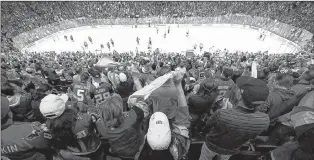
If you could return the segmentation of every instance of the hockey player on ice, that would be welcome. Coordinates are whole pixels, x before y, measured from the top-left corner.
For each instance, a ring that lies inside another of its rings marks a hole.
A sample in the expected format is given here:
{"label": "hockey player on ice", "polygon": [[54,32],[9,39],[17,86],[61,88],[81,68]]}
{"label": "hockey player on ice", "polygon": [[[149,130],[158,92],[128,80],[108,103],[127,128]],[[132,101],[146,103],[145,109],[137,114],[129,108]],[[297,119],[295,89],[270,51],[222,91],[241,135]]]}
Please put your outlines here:
{"label": "hockey player on ice", "polygon": [[150,36],[149,38],[148,45],[152,45],[152,40]]}
{"label": "hockey player on ice", "polygon": [[83,47],[88,48],[88,44],[85,40],[84,45],[85,46]]}
{"label": "hockey player on ice", "polygon": [[114,47],[114,42],[112,38],[110,40],[112,46]]}
{"label": "hockey player on ice", "polygon": [[157,35],[159,31],[159,28],[157,26],[156,29]]}
{"label": "hockey player on ice", "polygon": [[88,35],[88,40],[89,40],[92,45],[93,43],[92,38],[89,36]]}
{"label": "hockey player on ice", "polygon": [[168,34],[170,34],[170,26],[168,26]]}
{"label": "hockey player on ice", "polygon": [[203,44],[201,43],[200,42],[199,49],[200,47],[200,52],[202,52],[203,48]]}
{"label": "hockey player on ice", "polygon": [[151,37],[149,37],[148,46],[148,51],[151,51],[152,47],[152,42]]}
{"label": "hockey player on ice", "polygon": [[74,41],[74,39],[72,35],[70,37],[71,42],[72,41]]}
{"label": "hockey player on ice", "polygon": [[107,42],[107,46],[110,52],[111,49],[110,44],[111,43]]}
{"label": "hockey player on ice", "polygon": [[186,33],[186,37],[189,37],[189,30],[187,30]]}
{"label": "hockey player on ice", "polygon": [[140,45],[140,38],[138,36],[136,39],[137,45]]}

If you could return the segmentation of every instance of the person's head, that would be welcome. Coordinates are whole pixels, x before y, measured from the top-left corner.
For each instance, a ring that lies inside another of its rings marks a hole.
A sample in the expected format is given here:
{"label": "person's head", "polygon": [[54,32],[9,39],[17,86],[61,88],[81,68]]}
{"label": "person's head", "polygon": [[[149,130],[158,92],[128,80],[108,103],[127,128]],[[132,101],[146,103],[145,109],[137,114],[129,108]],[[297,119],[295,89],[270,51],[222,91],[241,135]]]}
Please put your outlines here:
{"label": "person's head", "polygon": [[159,64],[160,67],[163,67],[164,65],[163,61],[162,63],[161,61]]}
{"label": "person's head", "polygon": [[42,115],[47,119],[46,124],[46,125],[50,132],[58,138],[63,144],[67,145],[71,145],[75,140],[75,136],[72,130],[76,123],[77,115],[77,110],[70,108],[66,108],[66,103],[68,99],[68,97],[64,95],[62,96],[51,94],[49,94],[41,100],[40,106],[39,108]]}
{"label": "person's head", "polygon": [[20,72],[21,70],[21,65],[17,63],[13,64],[13,66],[16,72]]}
{"label": "person's head", "polygon": [[147,134],[147,140],[150,147],[154,150],[167,150],[171,142],[171,131],[168,119],[166,115],[164,113],[160,112],[155,112],[151,117],[149,122],[149,126]]}
{"label": "person's head", "polygon": [[97,109],[98,107],[100,110],[100,115],[103,121],[105,122],[106,128],[118,128],[123,122],[123,102],[122,98],[118,95],[113,95],[107,99],[103,102],[97,105]]}
{"label": "person's head", "polygon": [[248,110],[253,110],[259,105],[263,104],[264,102],[267,98],[269,94],[269,89],[266,82],[262,81],[262,80],[251,77],[246,76],[242,76],[237,79],[236,83],[240,90],[242,98],[239,107],[241,107]]}
{"label": "person's head", "polygon": [[278,86],[287,87],[289,88],[290,87],[293,85],[294,79],[291,73],[289,72],[287,73],[279,73],[277,74],[275,79],[277,83]]}
{"label": "person's head", "polygon": [[73,78],[73,84],[79,84],[81,81],[81,76],[77,75],[74,75]]}
{"label": "person's head", "polygon": [[171,70],[171,68],[167,66],[165,66],[161,67],[161,68],[157,74],[158,78],[160,76],[162,76],[170,72]]}
{"label": "person's head", "polygon": [[223,70],[222,75],[226,78],[231,78],[231,77],[233,74],[233,70],[230,68],[227,67],[223,68]]}
{"label": "person's head", "polygon": [[314,79],[314,70],[308,70],[304,72],[303,72],[301,76],[300,75],[300,79],[307,81],[312,81],[310,80]]}
{"label": "person's head", "polygon": [[81,74],[82,70],[82,68],[81,67],[77,67],[76,69],[75,67],[75,71],[77,74]]}
{"label": "person's head", "polygon": [[152,70],[154,70],[155,71],[157,66],[156,63],[153,63],[152,66]]}
{"label": "person's head", "polygon": [[4,83],[1,87],[1,94],[5,95],[6,96],[14,96],[15,92],[15,90],[13,86],[9,83]]}
{"label": "person's head", "polygon": [[125,71],[125,67],[123,66],[119,66],[118,69],[120,71]]}
{"label": "person's head", "polygon": [[119,79],[121,83],[127,82],[128,77],[127,76],[127,75],[121,72],[120,74],[119,72]]}
{"label": "person's head", "polygon": [[46,84],[40,84],[37,89],[37,91],[44,93],[53,89],[52,88],[50,85]]}
{"label": "person's head", "polygon": [[84,83],[88,81],[89,77],[89,74],[86,72],[84,72],[81,76],[80,78],[82,83],[83,82]]}

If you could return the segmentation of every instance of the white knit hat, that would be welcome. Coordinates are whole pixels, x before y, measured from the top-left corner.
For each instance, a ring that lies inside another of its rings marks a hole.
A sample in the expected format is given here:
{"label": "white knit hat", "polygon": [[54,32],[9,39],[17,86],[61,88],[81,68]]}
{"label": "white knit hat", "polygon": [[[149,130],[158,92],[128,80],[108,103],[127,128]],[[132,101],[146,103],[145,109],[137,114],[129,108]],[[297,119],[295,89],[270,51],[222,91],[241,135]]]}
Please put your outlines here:
{"label": "white knit hat", "polygon": [[64,111],[66,107],[66,105],[65,105],[68,99],[68,96],[65,94],[61,95],[49,94],[41,100],[40,107],[39,106],[40,111],[43,115],[44,116],[49,119],[53,119],[59,117]]}
{"label": "white knit hat", "polygon": [[121,82],[126,82],[127,81],[127,77],[124,73],[120,73],[119,76],[120,83]]}
{"label": "white knit hat", "polygon": [[147,139],[148,143],[153,150],[167,150],[171,142],[171,132],[168,119],[166,115],[164,113],[160,112],[155,112],[151,117],[150,119],[148,132],[147,135]]}

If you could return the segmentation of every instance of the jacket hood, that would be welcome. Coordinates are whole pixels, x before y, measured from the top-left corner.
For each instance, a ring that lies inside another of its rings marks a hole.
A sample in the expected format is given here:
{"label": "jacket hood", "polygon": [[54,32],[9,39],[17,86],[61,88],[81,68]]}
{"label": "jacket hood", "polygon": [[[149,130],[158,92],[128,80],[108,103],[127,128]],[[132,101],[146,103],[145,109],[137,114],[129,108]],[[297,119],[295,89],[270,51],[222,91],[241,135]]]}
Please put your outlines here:
{"label": "jacket hood", "polygon": [[290,99],[295,93],[296,92],[291,89],[288,89],[276,87],[274,89],[273,87],[273,92],[277,93],[281,98],[283,101]]}

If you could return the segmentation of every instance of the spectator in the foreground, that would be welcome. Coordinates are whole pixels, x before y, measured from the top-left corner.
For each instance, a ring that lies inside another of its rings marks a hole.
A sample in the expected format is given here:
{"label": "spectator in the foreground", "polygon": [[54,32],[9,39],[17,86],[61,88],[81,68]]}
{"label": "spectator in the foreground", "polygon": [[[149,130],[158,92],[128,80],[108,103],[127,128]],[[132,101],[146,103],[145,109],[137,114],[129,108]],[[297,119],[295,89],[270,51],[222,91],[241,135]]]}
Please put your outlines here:
{"label": "spectator in the foreground", "polygon": [[6,157],[10,159],[23,160],[51,160],[53,151],[50,148],[49,143],[49,139],[47,139],[41,127],[41,124],[36,122],[31,123],[29,122],[13,122],[13,113],[10,111],[8,98],[1,97],[1,145],[2,149],[1,154]]}
{"label": "spectator in the foreground", "polygon": [[[293,84],[293,78],[291,74],[287,73],[281,73],[277,74],[276,79],[277,84],[275,85],[273,89],[270,93],[266,102],[270,105],[266,112],[273,119],[279,118],[273,116],[275,112],[277,112],[280,108],[278,107],[287,107],[285,106],[281,106],[282,103],[284,103],[289,100],[295,95],[295,91],[291,89],[291,88]],[[287,126],[285,123],[282,123],[278,122],[280,123],[275,123],[275,125],[271,127],[270,132],[270,137],[268,141],[269,144],[278,145],[280,145],[284,143],[289,136],[293,136],[294,135],[294,131],[292,127]],[[280,116],[282,115],[277,115]]]}
{"label": "spectator in the foreground", "polygon": [[[148,105],[141,105],[137,104],[133,106],[131,110],[127,112],[123,112],[123,102],[121,97],[116,96],[112,96],[102,103],[97,106],[100,110],[100,117],[96,124],[98,130],[100,134],[100,138],[103,140],[109,140],[110,147],[109,151],[114,157],[127,158],[133,159],[136,155],[136,154],[140,152],[140,148],[144,142],[144,134],[141,129],[141,123],[144,117],[148,115],[148,112],[143,112]],[[108,159],[112,156],[107,156]],[[140,104],[145,104],[144,102]]]}
{"label": "spectator in the foreground", "polygon": [[216,111],[214,115],[212,115],[206,123],[206,127],[210,128],[210,132],[206,135],[205,142],[203,145],[200,157],[200,160],[212,160],[216,155],[220,155],[222,160],[227,160],[234,154],[238,153],[241,146],[249,140],[255,138],[255,137],[268,129],[270,121],[268,115],[264,113],[255,112],[255,107],[260,104],[267,99],[269,93],[269,89],[264,81],[249,77],[240,77],[237,81],[237,85],[241,90],[242,98],[237,106],[230,109],[221,109]]}
{"label": "spectator in the foreground", "polygon": [[73,155],[90,158],[94,160],[103,160],[103,151],[101,146],[101,142],[98,136],[95,131],[94,122],[93,124],[92,116],[86,113],[80,113],[77,104],[68,102],[68,97],[65,95],[58,96],[60,95],[49,94],[41,100],[40,107],[40,112],[47,118],[46,125],[49,132],[52,136],[52,143],[55,148],[70,151]]}
{"label": "spectator in the foreground", "polygon": [[274,150],[269,154],[265,156],[267,160],[310,160],[314,159],[314,148],[312,143],[314,140],[314,98],[313,100],[314,95],[314,91],[307,94],[300,102],[298,106],[295,107],[291,113],[291,119],[294,129],[296,133],[296,141],[292,141],[288,142]]}
{"label": "spectator in the foreground", "polygon": [[[290,139],[290,136],[295,136],[295,132],[294,132],[292,123],[290,117],[290,112],[310,90],[314,86],[309,83],[310,79],[309,72],[305,72],[300,78],[300,79],[296,85],[292,86],[292,88],[295,92],[295,95],[289,98],[286,102],[281,104],[276,111],[269,114],[271,120],[277,118],[277,122],[279,122],[275,128],[275,129],[271,135],[274,136],[270,138],[270,142],[278,142],[277,146],[278,145],[279,145]],[[287,114],[283,115],[281,115],[285,113]]]}
{"label": "spectator in the foreground", "polygon": [[3,96],[7,96],[6,97],[9,101],[9,105],[11,110],[14,115],[13,120],[16,121],[21,121],[21,122],[29,120],[27,116],[31,110],[32,110],[31,105],[32,98],[31,93],[28,93],[23,90],[19,87],[12,83],[6,83],[8,84],[4,84],[3,88],[1,90]]}
{"label": "spectator in the foreground", "polygon": [[234,97],[236,97],[236,86],[232,79],[231,78],[233,74],[233,70],[230,68],[223,68],[223,70],[222,74],[215,79],[215,81],[217,85],[217,90],[219,95],[218,96],[215,101],[216,105],[220,106],[216,108],[220,108],[222,105],[224,99],[228,99],[233,102],[236,101]]}

